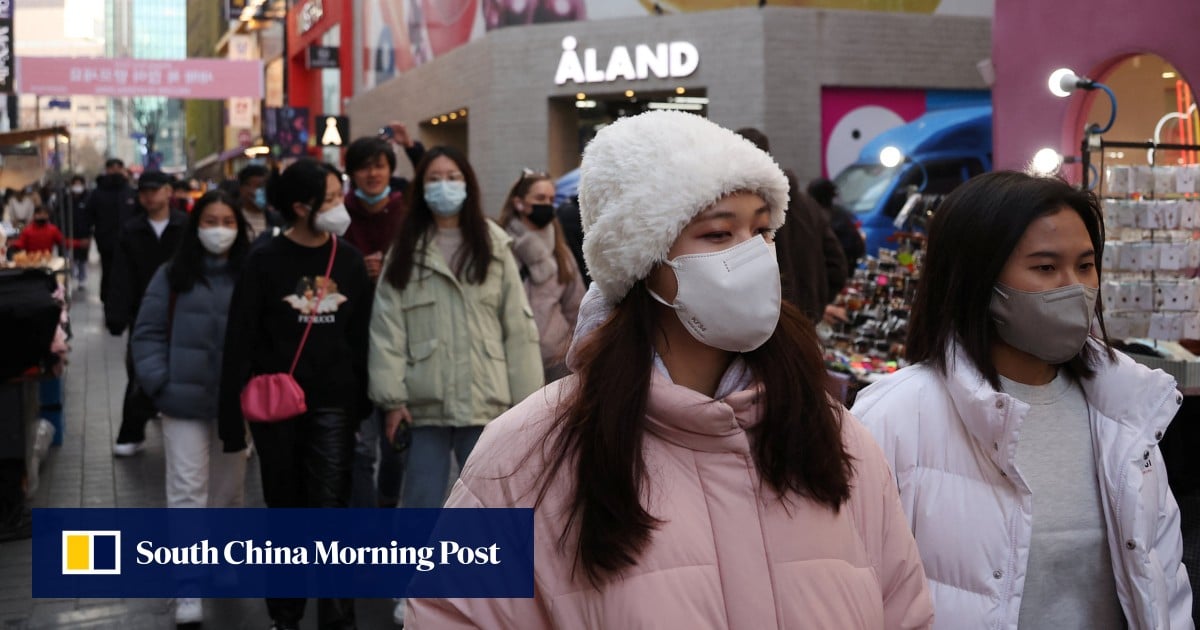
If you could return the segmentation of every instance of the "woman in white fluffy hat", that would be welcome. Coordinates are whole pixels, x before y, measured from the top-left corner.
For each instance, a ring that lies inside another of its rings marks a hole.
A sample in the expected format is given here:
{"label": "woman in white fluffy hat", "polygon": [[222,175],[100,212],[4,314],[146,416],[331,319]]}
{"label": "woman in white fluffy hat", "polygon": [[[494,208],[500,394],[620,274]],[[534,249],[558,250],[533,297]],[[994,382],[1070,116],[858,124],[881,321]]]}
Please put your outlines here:
{"label": "woman in white fluffy hat", "polygon": [[536,525],[534,599],[410,599],[409,627],[554,628],[926,628],[933,620],[924,572],[885,459],[866,431],[824,392],[821,355],[810,325],[793,306],[782,302],[772,234],[783,222],[788,187],[780,167],[748,141],[698,116],[657,111],[621,120],[601,131],[584,152],[580,193],[585,258],[595,280],[568,362],[576,374],[548,386],[488,425],[449,500],[448,507],[533,507]]}

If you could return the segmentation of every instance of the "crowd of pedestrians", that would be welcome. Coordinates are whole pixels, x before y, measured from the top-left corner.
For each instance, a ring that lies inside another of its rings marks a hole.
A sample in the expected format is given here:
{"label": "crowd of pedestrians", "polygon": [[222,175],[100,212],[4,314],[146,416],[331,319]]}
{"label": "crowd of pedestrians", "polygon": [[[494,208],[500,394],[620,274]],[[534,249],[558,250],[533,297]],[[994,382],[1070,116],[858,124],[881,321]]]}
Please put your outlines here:
{"label": "crowd of pedestrians", "polygon": [[[304,158],[282,169],[250,164],[233,181],[196,199],[167,175],[148,171],[132,182],[122,163],[112,159],[90,192],[82,178],[72,179],[63,208],[76,228],[69,241],[30,190],[12,193],[5,216],[26,225],[10,248],[58,250],[83,262],[93,242],[100,254],[105,322],[111,335],[128,335],[128,382],[114,456],[134,456],[142,447],[148,420],[162,419],[168,507],[243,506],[246,464],[256,452],[267,507],[526,507],[535,510],[535,596],[530,599],[405,599],[399,584],[393,618],[411,628],[819,627],[824,628],[1192,628],[1192,595],[1182,557],[1180,517],[1157,445],[1183,400],[1170,376],[1135,363],[1108,342],[1100,299],[1104,220],[1095,197],[1056,179],[1003,171],[975,177],[946,198],[932,220],[906,347],[908,367],[864,389],[850,411],[830,396],[816,327],[864,254],[862,239],[829,180],[801,181],[774,161],[766,135],[749,127],[733,132],[689,113],[652,111],[602,128],[583,153],[578,196],[556,206],[555,180],[546,173],[522,169],[498,208],[488,209],[469,158],[451,147],[421,145],[398,123],[348,146],[345,175],[332,165]],[[252,402],[255,380],[285,374],[301,388],[308,411],[266,422]],[[321,628],[356,628],[353,599],[319,599],[316,614]],[[298,628],[307,604],[304,599],[267,599],[267,615],[276,629]],[[174,611],[180,624],[202,620],[200,600],[179,598]],[[412,182],[396,178],[398,150],[414,166]]]}

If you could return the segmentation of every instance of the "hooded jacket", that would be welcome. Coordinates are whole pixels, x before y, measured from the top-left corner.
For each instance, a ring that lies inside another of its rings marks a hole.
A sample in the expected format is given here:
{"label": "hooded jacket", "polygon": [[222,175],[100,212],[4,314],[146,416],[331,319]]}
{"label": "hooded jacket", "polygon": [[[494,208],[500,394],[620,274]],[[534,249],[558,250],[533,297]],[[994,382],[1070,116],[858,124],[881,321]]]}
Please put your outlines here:
{"label": "hooded jacket", "polygon": [[[567,473],[550,480],[545,500],[534,512],[534,599],[410,599],[405,626],[417,630],[452,628],[525,629],[632,628],[762,630],[789,628],[883,629],[928,628],[932,623],[932,606],[915,543],[907,528],[892,476],[878,448],[858,422],[845,413],[841,417],[844,447],[854,461],[851,497],[837,512],[791,494],[786,505],[762,481],[753,462],[751,433],[762,412],[755,388],[738,391],[717,400],[675,384],[655,368],[648,398],[643,456],[649,476],[642,501],[649,514],[661,521],[635,566],[597,591],[573,568],[575,559],[557,546],[566,521],[575,480]],[[447,502],[446,507],[533,507],[548,454],[542,445],[555,443],[552,426],[560,405],[580,384],[574,374],[549,385],[486,427]],[[583,302],[576,340],[583,338],[606,318],[609,308],[595,284]]]}
{"label": "hooded jacket", "polygon": [[[853,410],[879,442],[897,477],[904,509],[925,563],[937,616],[935,628],[950,630],[965,628],[1016,629],[1032,536],[1031,492],[1015,466],[1020,428],[1030,405],[994,389],[957,346],[945,377],[932,365],[918,364],[891,375],[861,391]],[[1183,401],[1171,375],[1139,365],[1121,353],[1116,362],[1098,366],[1096,376],[1081,382],[1091,413],[1092,438],[1108,541],[1120,603],[1131,630],[1192,629],[1190,585],[1183,564],[1179,509],[1170,490],[1158,443]]]}
{"label": "hooded jacket", "polygon": [[376,213],[369,212],[364,203],[352,190],[345,195],[344,203],[352,220],[343,238],[361,251],[365,256],[388,251],[404,219],[406,207],[404,194],[399,191],[392,192],[382,210]]}

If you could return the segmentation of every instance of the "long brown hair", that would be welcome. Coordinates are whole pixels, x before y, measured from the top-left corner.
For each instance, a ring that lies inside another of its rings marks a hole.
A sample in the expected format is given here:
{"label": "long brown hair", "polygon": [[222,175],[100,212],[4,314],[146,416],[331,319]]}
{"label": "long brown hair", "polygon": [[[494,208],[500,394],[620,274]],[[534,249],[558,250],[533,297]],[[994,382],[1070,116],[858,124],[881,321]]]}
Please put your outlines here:
{"label": "long brown hair", "polygon": [[467,192],[467,196],[459,215],[464,247],[456,254],[451,267],[456,277],[472,284],[481,284],[485,281],[492,256],[492,244],[487,220],[482,211],[480,189],[476,175],[463,153],[450,147],[438,146],[428,150],[418,165],[407,194],[409,209],[401,227],[397,232],[391,254],[390,262],[384,274],[385,280],[398,290],[404,290],[412,276],[413,266],[424,266],[424,256],[429,239],[433,237],[434,217],[424,198],[424,177],[433,161],[439,157],[445,157],[453,161],[463,174]]}
{"label": "long brown hair", "polygon": [[[568,550],[573,542],[575,563],[595,587],[637,563],[659,523],[640,500],[649,481],[642,453],[654,355],[653,341],[659,328],[657,312],[643,281],[639,281],[603,324],[580,343],[575,360],[578,385],[564,403],[547,440],[542,443],[547,463],[538,480],[540,489],[535,506],[542,504],[550,485],[566,468],[574,482],[567,520],[559,540],[560,549]],[[762,420],[750,430],[754,462],[761,479],[777,493],[780,501],[789,501],[789,493],[807,498],[836,512],[850,496],[854,464],[842,441],[839,407],[825,392],[826,375],[821,350],[813,326],[796,307],[784,302],[776,331],[762,347],[742,355],[758,384],[762,385]]]}
{"label": "long brown hair", "polygon": [[[565,239],[562,227],[556,215],[550,223],[554,226],[555,240],[554,255],[558,268],[558,282],[562,285],[566,285],[579,275],[573,254]],[[503,206],[498,221],[501,226],[507,227],[511,221],[520,219],[515,207],[514,198],[524,198],[535,183],[546,181],[553,183],[552,178],[544,174],[537,173],[522,175],[511,188]]]}

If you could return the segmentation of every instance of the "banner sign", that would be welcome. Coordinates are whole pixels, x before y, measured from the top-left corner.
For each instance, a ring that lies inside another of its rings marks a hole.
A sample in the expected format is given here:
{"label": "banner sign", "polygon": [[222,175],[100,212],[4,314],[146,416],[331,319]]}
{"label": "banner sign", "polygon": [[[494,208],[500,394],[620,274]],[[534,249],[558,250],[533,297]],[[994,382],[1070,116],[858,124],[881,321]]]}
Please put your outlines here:
{"label": "banner sign", "polygon": [[89,95],[121,97],[140,96],[155,96],[190,99],[225,99],[239,97],[261,99],[264,93],[262,63],[258,60],[191,59],[183,60],[158,60],[52,57],[22,57],[17,58],[17,91],[26,94]]}
{"label": "banner sign", "polygon": [[13,93],[15,72],[14,35],[13,8],[13,0],[0,0],[0,93]]}
{"label": "banner sign", "polygon": [[263,110],[262,134],[266,145],[270,147],[274,155],[281,158],[302,157],[306,155],[310,136],[309,127],[309,109],[288,107],[272,108],[268,107]]}
{"label": "banner sign", "polygon": [[33,598],[300,597],[345,598],[426,597],[470,597],[533,598],[533,510],[527,509],[37,509],[33,510]]}

